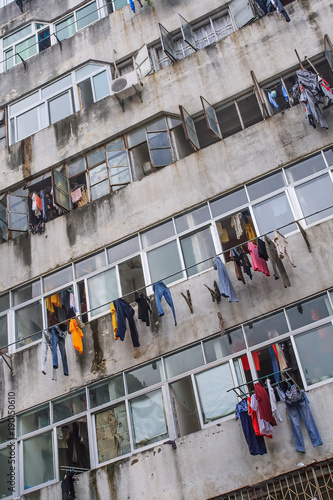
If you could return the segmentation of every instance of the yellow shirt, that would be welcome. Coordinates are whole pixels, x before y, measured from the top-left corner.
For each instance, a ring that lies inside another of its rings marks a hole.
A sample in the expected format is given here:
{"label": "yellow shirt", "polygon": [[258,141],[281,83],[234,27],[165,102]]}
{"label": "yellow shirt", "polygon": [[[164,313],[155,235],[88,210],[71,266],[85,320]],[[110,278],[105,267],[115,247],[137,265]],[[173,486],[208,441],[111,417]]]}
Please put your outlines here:
{"label": "yellow shirt", "polygon": [[61,298],[61,293],[58,293],[51,296],[51,303],[55,305],[56,307],[60,308],[62,307]]}
{"label": "yellow shirt", "polygon": [[252,224],[249,223],[245,225],[245,229],[247,233],[249,240],[255,239],[256,237]]}
{"label": "yellow shirt", "polygon": [[112,302],[111,305],[110,310],[112,318],[112,325],[114,333],[114,336],[115,340],[118,340],[117,333],[117,329],[118,325],[117,322],[116,309],[114,305],[114,302]]}
{"label": "yellow shirt", "polygon": [[83,346],[81,338],[85,337],[84,336],[82,331],[79,327],[77,323],[76,319],[71,319],[70,322],[69,329],[70,333],[71,331],[74,348],[81,354],[83,351]]}
{"label": "yellow shirt", "polygon": [[47,309],[50,313],[54,313],[55,312],[54,310],[54,306],[51,300],[51,297],[47,297],[49,298],[46,298],[46,305]]}

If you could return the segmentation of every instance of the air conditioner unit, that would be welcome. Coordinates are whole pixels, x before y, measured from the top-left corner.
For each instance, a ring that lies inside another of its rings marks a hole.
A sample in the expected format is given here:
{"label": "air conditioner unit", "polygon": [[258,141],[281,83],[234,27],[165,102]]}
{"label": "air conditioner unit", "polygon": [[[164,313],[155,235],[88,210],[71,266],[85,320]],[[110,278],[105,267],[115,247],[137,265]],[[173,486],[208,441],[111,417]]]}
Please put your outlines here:
{"label": "air conditioner unit", "polygon": [[112,81],[111,86],[111,95],[115,95],[122,100],[139,92],[140,92],[143,86],[138,77],[136,71],[133,71],[124,75]]}

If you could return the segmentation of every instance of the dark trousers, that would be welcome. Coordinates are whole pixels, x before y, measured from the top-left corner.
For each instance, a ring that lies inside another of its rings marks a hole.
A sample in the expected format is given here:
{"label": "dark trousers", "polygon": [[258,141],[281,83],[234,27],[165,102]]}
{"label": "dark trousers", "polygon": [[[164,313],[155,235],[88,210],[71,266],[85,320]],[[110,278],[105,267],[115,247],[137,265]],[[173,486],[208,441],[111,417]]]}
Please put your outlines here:
{"label": "dark trousers", "polygon": [[134,309],[123,299],[118,299],[114,301],[115,308],[116,308],[118,327],[117,332],[117,336],[123,341],[125,337],[126,329],[126,318],[127,318],[130,330],[131,335],[132,343],[135,348],[140,346],[139,342],[139,338],[137,328],[134,319]]}
{"label": "dark trousers", "polygon": [[53,328],[51,329],[52,333],[52,337],[53,357],[53,366],[56,370],[58,367],[58,357],[57,346],[59,346],[59,348],[62,360],[64,375],[68,376],[69,375],[68,370],[67,358],[66,354],[65,343],[65,334],[59,329]]}
{"label": "dark trousers", "polygon": [[241,412],[240,415],[241,422],[245,438],[247,442],[249,449],[251,455],[259,455],[257,454],[263,455],[267,453],[265,442],[263,436],[256,436],[253,426],[252,422],[252,418],[249,416],[247,412]]}

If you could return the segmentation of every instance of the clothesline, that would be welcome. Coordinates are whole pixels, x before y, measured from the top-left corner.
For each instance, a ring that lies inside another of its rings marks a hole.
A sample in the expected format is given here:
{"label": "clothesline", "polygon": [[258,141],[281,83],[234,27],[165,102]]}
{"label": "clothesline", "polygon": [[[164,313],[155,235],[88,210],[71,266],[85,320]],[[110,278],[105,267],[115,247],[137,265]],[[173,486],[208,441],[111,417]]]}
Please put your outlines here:
{"label": "clothesline", "polygon": [[[222,255],[250,242],[256,240],[272,233],[274,229],[271,230],[256,237],[245,241],[239,244],[229,248],[217,254],[216,253],[216,257]],[[333,205],[325,208],[281,226],[275,229],[276,230],[280,230],[293,224],[297,223],[306,219],[307,218],[333,208]],[[209,261],[215,258],[212,256],[185,268],[162,278],[158,281],[164,281],[167,279],[177,275],[181,272],[185,271],[204,263]],[[0,346],[0,351],[2,351],[8,347],[12,346],[39,335],[43,332],[44,328],[39,331],[3,346]],[[113,299],[105,303],[97,306],[74,316],[70,319],[80,319],[84,315],[106,306],[109,306],[112,301],[117,299]],[[143,288],[151,287],[155,283],[151,283],[140,288],[127,293],[118,298],[125,298],[131,295],[136,292],[141,292]],[[49,328],[62,325],[69,321],[69,319],[62,321],[47,328]]]}
{"label": "clothesline", "polygon": [[[225,392],[229,392],[234,391],[238,397],[240,395],[236,393],[238,389],[242,394],[244,396],[252,394],[255,391],[253,390],[248,391],[248,390],[245,391],[241,388],[246,387],[250,384],[254,384],[256,383],[267,379],[278,374],[282,375],[292,370],[291,368],[285,368],[287,369],[276,371],[274,372],[252,380],[248,382],[232,388]],[[273,387],[283,382],[292,381],[294,385],[298,385],[296,383],[291,376],[287,375],[289,376],[285,378],[278,382],[271,383],[272,388]]]}

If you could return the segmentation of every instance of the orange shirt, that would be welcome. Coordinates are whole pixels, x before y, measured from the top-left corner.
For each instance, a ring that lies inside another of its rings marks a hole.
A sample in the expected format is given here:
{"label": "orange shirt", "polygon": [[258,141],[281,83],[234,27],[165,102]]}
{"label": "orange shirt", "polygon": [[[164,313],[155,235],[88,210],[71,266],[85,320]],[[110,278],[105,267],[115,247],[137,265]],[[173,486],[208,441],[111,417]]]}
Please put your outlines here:
{"label": "orange shirt", "polygon": [[81,329],[79,327],[77,323],[76,319],[71,319],[70,322],[69,329],[70,333],[71,331],[74,348],[81,354],[83,351],[83,347],[82,340],[81,340],[84,336]]}

